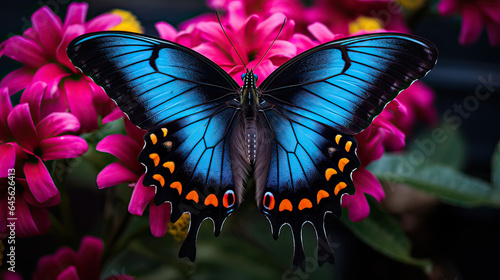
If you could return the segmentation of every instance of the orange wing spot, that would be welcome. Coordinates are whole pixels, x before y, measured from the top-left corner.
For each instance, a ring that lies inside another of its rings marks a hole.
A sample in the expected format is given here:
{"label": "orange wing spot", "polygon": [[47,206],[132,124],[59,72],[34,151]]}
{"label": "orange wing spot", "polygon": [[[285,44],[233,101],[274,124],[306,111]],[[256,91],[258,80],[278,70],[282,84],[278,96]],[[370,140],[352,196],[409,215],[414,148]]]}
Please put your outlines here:
{"label": "orange wing spot", "polygon": [[175,167],[175,163],[171,161],[168,161],[164,163],[163,166],[164,167],[169,169],[172,175],[173,171],[174,173]]}
{"label": "orange wing spot", "polygon": [[168,129],[166,128],[161,128],[161,129],[163,133],[163,137],[167,137],[166,136],[168,132]]}
{"label": "orange wing spot", "polygon": [[328,198],[329,197],[329,193],[327,191],[323,190],[319,190],[317,194],[317,202],[319,205],[320,201],[324,198]]}
{"label": "orange wing spot", "polygon": [[311,208],[313,207],[312,203],[309,199],[305,198],[301,200],[298,206],[298,209],[301,210],[302,210],[306,208]]}
{"label": "orange wing spot", "polygon": [[337,173],[337,171],[336,170],[332,168],[328,168],[325,173],[325,177],[327,181],[329,181],[332,175],[338,174]]}
{"label": "orange wing spot", "polygon": [[343,172],[344,168],[347,163],[349,163],[349,160],[347,158],[343,158],[339,160],[338,166],[340,171]]}
{"label": "orange wing spot", "polygon": [[199,197],[198,193],[194,190],[193,190],[187,194],[186,197],[187,200],[192,200],[196,202],[197,204],[199,201]]}
{"label": "orange wing spot", "polygon": [[339,144],[339,142],[342,137],[342,135],[341,134],[337,134],[335,138],[336,143]]}
{"label": "orange wing spot", "polygon": [[158,166],[159,162],[160,162],[160,158],[158,154],[156,153],[151,153],[149,156],[154,162],[155,167]]}
{"label": "orange wing spot", "polygon": [[346,146],[345,144],[345,149],[348,153],[349,152],[352,145],[352,141],[347,141]]}
{"label": "orange wing spot", "polygon": [[182,192],[182,184],[180,182],[176,181],[177,182],[173,182],[170,186],[170,188],[177,189],[179,194],[179,196]]}
{"label": "orange wing spot", "polygon": [[347,187],[346,183],[342,182],[341,182],[337,184],[334,190],[334,194],[337,195],[338,195],[339,192],[343,189]]}
{"label": "orange wing spot", "polygon": [[213,194],[210,194],[210,195],[206,197],[204,204],[208,206],[209,205],[213,205],[215,207],[219,206],[218,205],[218,201],[217,197]]}
{"label": "orange wing spot", "polygon": [[162,188],[165,184],[165,179],[159,174],[154,174],[153,176],[153,180],[154,179],[160,182]]}
{"label": "orange wing spot", "polygon": [[153,132],[151,135],[150,133],[150,138],[152,142],[152,143],[154,146],[157,142],[157,137]]}
{"label": "orange wing spot", "polygon": [[289,201],[291,200],[285,199],[283,200],[282,200],[279,206],[279,211],[281,212],[285,210],[292,211],[293,207],[291,202]]}

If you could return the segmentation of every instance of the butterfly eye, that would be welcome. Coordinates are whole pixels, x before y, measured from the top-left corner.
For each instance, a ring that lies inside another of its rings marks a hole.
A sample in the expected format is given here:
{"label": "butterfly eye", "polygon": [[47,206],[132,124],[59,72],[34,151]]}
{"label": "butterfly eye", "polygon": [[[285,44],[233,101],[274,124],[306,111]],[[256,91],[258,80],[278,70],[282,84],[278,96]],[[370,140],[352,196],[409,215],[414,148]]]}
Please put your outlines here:
{"label": "butterfly eye", "polygon": [[255,81],[259,80],[258,79],[258,77],[255,73],[254,75]]}
{"label": "butterfly eye", "polygon": [[243,73],[241,77],[241,78],[243,81],[246,75],[246,73]]}
{"label": "butterfly eye", "polygon": [[275,201],[274,196],[271,192],[266,192],[264,196],[263,203],[264,208],[268,210],[273,210],[275,205]]}
{"label": "butterfly eye", "polygon": [[224,195],[223,200],[223,204],[225,208],[229,208],[233,206],[235,202],[235,198],[234,191],[230,190],[228,190]]}

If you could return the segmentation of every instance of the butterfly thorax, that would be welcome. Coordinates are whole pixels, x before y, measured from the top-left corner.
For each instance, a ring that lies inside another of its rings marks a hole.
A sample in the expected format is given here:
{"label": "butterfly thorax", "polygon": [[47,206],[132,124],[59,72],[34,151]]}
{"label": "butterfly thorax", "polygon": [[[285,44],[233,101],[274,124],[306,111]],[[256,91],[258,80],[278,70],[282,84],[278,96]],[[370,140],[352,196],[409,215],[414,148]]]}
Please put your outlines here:
{"label": "butterfly thorax", "polygon": [[253,74],[253,70],[248,70],[247,73],[243,74],[242,79],[244,83],[241,89],[241,104],[240,104],[244,118],[245,136],[245,141],[247,145],[247,155],[248,161],[251,165],[255,162],[257,151],[257,146],[259,134],[257,127],[257,108],[259,103],[258,100],[258,88],[256,87],[257,75]]}

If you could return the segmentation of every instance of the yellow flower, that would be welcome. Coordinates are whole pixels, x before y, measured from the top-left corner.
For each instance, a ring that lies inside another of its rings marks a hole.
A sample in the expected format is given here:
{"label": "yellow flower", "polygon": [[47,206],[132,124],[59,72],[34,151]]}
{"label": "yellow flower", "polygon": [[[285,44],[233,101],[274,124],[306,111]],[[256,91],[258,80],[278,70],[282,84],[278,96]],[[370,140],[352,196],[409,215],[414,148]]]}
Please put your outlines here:
{"label": "yellow flower", "polygon": [[179,220],[174,223],[169,222],[168,227],[168,233],[172,235],[177,242],[183,241],[186,238],[189,227],[190,221],[190,216],[188,213],[184,213],[179,219]]}
{"label": "yellow flower", "polygon": [[126,31],[138,33],[142,33],[143,29],[140,23],[137,19],[137,17],[130,12],[125,10],[117,9],[115,9],[110,12],[113,14],[118,15],[122,18],[122,22],[118,25],[113,28],[109,29],[111,30],[120,31]]}
{"label": "yellow flower", "polygon": [[376,18],[370,17],[360,16],[349,24],[349,33],[351,34],[364,30],[369,31],[373,31],[378,29],[382,29],[382,26],[380,20]]}

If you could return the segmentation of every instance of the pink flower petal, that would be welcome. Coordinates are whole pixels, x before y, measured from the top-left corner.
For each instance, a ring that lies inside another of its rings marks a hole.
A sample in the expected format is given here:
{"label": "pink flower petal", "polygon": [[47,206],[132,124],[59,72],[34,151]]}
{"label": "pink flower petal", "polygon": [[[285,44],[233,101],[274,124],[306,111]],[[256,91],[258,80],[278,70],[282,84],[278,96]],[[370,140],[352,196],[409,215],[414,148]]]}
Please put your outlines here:
{"label": "pink flower petal", "polygon": [[129,203],[128,210],[131,214],[135,215],[142,216],[145,209],[154,198],[155,194],[155,187],[149,186],[147,187],[143,185],[143,179],[145,175],[143,174],[139,179],[134,187],[132,195]]}
{"label": "pink flower petal", "polygon": [[85,21],[87,13],[88,8],[88,4],[84,3],[71,3],[68,7],[66,15],[64,22],[64,30],[65,30],[71,25],[81,25],[85,24]]}
{"label": "pink flower petal", "polygon": [[342,207],[349,209],[349,219],[355,222],[360,221],[364,219],[368,216],[370,210],[368,203],[366,199],[365,194],[369,194],[379,201],[381,201],[385,196],[382,188],[378,180],[367,170],[363,168],[360,168],[353,173],[353,180],[356,187],[356,191],[354,195],[344,195],[342,198]]}
{"label": "pink flower petal", "polygon": [[61,269],[64,268],[75,265],[76,263],[76,254],[73,249],[72,249],[68,247],[60,247],[53,256]]}
{"label": "pink flower petal", "polygon": [[76,116],[80,122],[81,128],[82,131],[87,132],[95,130],[98,126],[98,122],[97,113],[93,104],[93,99],[92,92],[86,80],[82,79],[77,81],[70,79],[66,79],[64,82],[64,88],[67,96],[68,104],[72,114]]}
{"label": "pink flower petal", "polygon": [[459,40],[460,44],[466,45],[467,44],[472,44],[478,40],[482,30],[483,26],[483,21],[482,16],[480,12],[477,7],[472,3],[463,6],[462,11],[462,25]]}
{"label": "pink flower petal", "polygon": [[171,25],[165,22],[159,22],[155,24],[156,29],[160,37],[161,38],[166,40],[175,41],[175,40],[177,36],[177,30]]}
{"label": "pink flower petal", "polygon": [[41,158],[45,161],[61,159],[70,158],[75,158],[80,156],[87,152],[88,148],[86,141],[78,136],[68,135],[64,135],[66,136],[61,136],[47,139],[40,141],[39,147],[42,151],[42,155]]}
{"label": "pink flower petal", "polygon": [[[280,13],[275,13],[261,22],[256,30],[256,32],[262,36],[261,39],[264,42],[268,41],[272,42],[276,37],[286,17],[284,14]],[[289,24],[288,22],[285,24]]]}
{"label": "pink flower petal", "polygon": [[8,144],[4,144],[0,145],[0,178],[4,178],[10,175],[9,170],[15,167],[16,157],[16,153],[15,148],[13,144],[7,143]]}
{"label": "pink flower petal", "polygon": [[86,77],[83,78],[87,78],[87,82],[93,94],[93,102],[97,104],[100,104],[105,103],[111,100],[107,94],[105,93],[104,89],[93,82],[90,78]]}
{"label": "pink flower petal", "polygon": [[162,204],[158,206],[155,205],[153,201],[152,203],[151,201],[149,211],[150,209],[149,215],[150,227],[152,235],[156,237],[161,237],[165,235],[168,229],[168,223],[170,219],[171,211],[171,204],[168,202]]}
{"label": "pink flower petal", "polygon": [[26,88],[31,82],[33,78],[34,74],[34,70],[27,67],[23,67],[13,71],[8,74],[2,79],[0,83],[1,87],[9,88],[10,94],[14,94],[21,90]]}
{"label": "pink flower petal", "polygon": [[275,42],[273,46],[269,51],[266,57],[267,58],[279,57],[286,58],[286,61],[287,60],[294,57],[297,53],[297,49],[295,45],[293,43],[281,40],[279,40]]}
{"label": "pink flower petal", "polygon": [[10,129],[7,122],[8,116],[12,110],[12,105],[11,100],[9,94],[8,88],[0,88],[0,139],[6,142],[9,141],[12,136]]}
{"label": "pink flower petal", "polygon": [[21,97],[20,103],[28,103],[30,108],[31,116],[36,124],[40,119],[40,107],[42,103],[42,99],[47,86],[47,84],[43,82],[35,82],[28,87],[23,93]]}
{"label": "pink flower petal", "polygon": [[38,69],[33,77],[33,83],[39,81],[43,82],[47,84],[47,90],[51,93],[58,91],[58,87],[60,82],[62,78],[63,78],[68,76],[72,74],[66,70],[60,65],[56,63],[52,63],[45,65]]}
{"label": "pink flower petal", "polygon": [[441,15],[450,15],[452,14],[458,10],[458,5],[457,0],[441,0],[438,4],[438,8]]}
{"label": "pink flower petal", "polygon": [[99,279],[100,273],[100,264],[102,257],[103,247],[103,243],[101,239],[90,236],[85,236],[82,240],[80,246],[76,255],[76,265],[79,275],[82,279]]}
{"label": "pink flower petal", "polygon": [[47,255],[40,258],[37,263],[37,268],[32,277],[33,280],[39,280],[56,279],[56,278],[59,274],[61,270],[54,257],[55,256],[49,255]]}
{"label": "pink flower petal", "polygon": [[38,138],[36,130],[32,120],[29,105],[25,102],[14,107],[7,119],[8,125],[13,135],[16,139],[16,141],[20,146],[29,151],[33,152],[37,145]]}
{"label": "pink flower petal", "polygon": [[85,33],[85,29],[83,25],[71,25],[66,28],[61,42],[58,47],[56,51],[56,55],[58,62],[65,66],[69,69],[74,73],[78,73],[75,67],[71,62],[68,57],[66,51],[69,44],[72,40],[81,35]]}
{"label": "pink flower petal", "polygon": [[29,189],[28,184],[25,179],[23,180],[19,179],[18,181],[23,187],[25,191],[22,194],[22,198],[29,204],[36,207],[42,208],[51,207],[60,204],[61,200],[59,192],[57,195],[42,203],[38,202]]}
{"label": "pink flower petal", "polygon": [[486,20],[486,22],[495,22],[500,25],[500,3],[498,0],[496,1],[477,1],[475,2],[478,7],[483,14],[491,20]]}
{"label": "pink flower petal", "polygon": [[36,42],[30,39],[17,35],[19,36],[14,36],[8,39],[0,45],[0,52],[5,55],[13,59],[21,62],[29,67],[36,68],[48,63],[43,50]]}
{"label": "pink flower petal", "polygon": [[45,202],[57,195],[60,195],[50,175],[42,161],[37,157],[35,162],[29,161],[31,160],[26,161],[23,168],[29,188],[36,200],[41,203]]}
{"label": "pink flower petal", "polygon": [[[102,124],[106,124],[113,121],[117,120],[123,117],[123,113],[115,103],[114,109],[102,119]],[[111,102],[113,102],[112,100]]]}
{"label": "pink flower petal", "polygon": [[125,130],[127,135],[128,136],[134,140],[139,146],[139,147],[143,147],[145,142],[144,140],[144,136],[146,132],[146,131],[141,129],[136,126],[126,117],[123,118]]}
{"label": "pink flower petal", "polygon": [[331,41],[335,39],[336,37],[330,30],[328,27],[321,23],[317,22],[316,22],[312,24],[311,24],[307,27],[308,31],[321,43],[323,43]]}
{"label": "pink flower petal", "polygon": [[109,153],[115,156],[126,165],[132,168],[137,171],[142,172],[143,168],[142,166],[138,165],[137,158],[139,154],[142,149],[133,139],[127,136],[120,134],[114,134],[107,136],[97,144],[96,149],[97,151]]}
{"label": "pink flower petal", "polygon": [[80,126],[78,119],[73,115],[69,113],[61,112],[57,112],[51,114],[40,121],[36,126],[37,131],[38,135],[41,140],[61,135],[70,132],[76,132],[79,130]]}
{"label": "pink flower petal", "polygon": [[134,172],[121,162],[114,162],[105,167],[97,176],[97,184],[100,189],[118,185],[118,184],[136,182],[139,177],[138,173]]}
{"label": "pink flower petal", "polygon": [[86,30],[86,33],[108,30],[120,24],[123,20],[121,16],[114,14],[104,14],[94,18],[87,22],[85,26]]}
{"label": "pink flower petal", "polygon": [[496,22],[487,21],[486,24],[486,29],[488,33],[489,39],[489,41],[492,46],[496,46],[500,45],[500,23],[498,22],[494,23]]}
{"label": "pink flower petal", "polygon": [[57,276],[57,280],[80,280],[76,269],[74,266],[70,266],[66,268]]}
{"label": "pink flower petal", "polygon": [[33,28],[38,35],[38,38],[41,44],[44,49],[46,56],[52,57],[55,55],[55,51],[62,37],[62,23],[59,17],[54,14],[46,5],[38,10],[32,15],[31,20],[33,24]]}
{"label": "pink flower petal", "polygon": [[50,227],[50,222],[47,209],[43,208],[30,207],[23,199],[16,199],[16,219],[17,217],[16,226],[16,235],[21,238],[39,235],[46,233]]}

